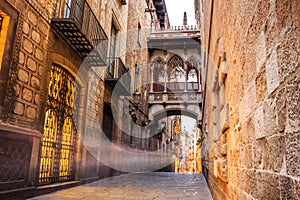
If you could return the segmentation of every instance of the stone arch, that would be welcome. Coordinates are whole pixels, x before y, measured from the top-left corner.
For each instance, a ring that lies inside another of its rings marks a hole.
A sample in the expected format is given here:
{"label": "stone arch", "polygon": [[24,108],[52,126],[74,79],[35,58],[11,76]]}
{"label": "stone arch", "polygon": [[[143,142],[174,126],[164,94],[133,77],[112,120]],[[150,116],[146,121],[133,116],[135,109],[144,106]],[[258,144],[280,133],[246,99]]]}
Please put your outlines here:
{"label": "stone arch", "polygon": [[167,67],[168,65],[167,72],[167,73],[169,81],[171,81],[172,78],[176,72],[180,75],[178,76],[186,76],[186,73],[184,67],[184,62],[182,58],[179,55],[175,54],[167,61]]}
{"label": "stone arch", "polygon": [[160,57],[155,58],[152,63],[154,68],[152,69],[154,70],[153,73],[154,82],[156,83],[160,82],[164,82],[164,67],[165,63],[163,59]]}
{"label": "stone arch", "polygon": [[[70,73],[75,79],[76,84],[79,86],[80,90],[79,99],[80,99],[79,106],[79,112],[78,118],[83,119],[82,113],[84,113],[86,98],[87,89],[88,85],[88,71],[86,71],[84,66],[76,66],[76,64],[64,56],[58,53],[52,52],[51,52],[46,74],[47,78],[45,80],[44,86],[46,89],[43,97],[42,102],[46,102],[47,101],[48,83],[49,85],[50,78],[49,74],[50,74],[52,64],[54,63],[58,65]],[[80,135],[84,133],[84,127],[82,123],[81,119],[76,125],[77,130],[77,134]],[[42,118],[43,120],[45,116],[46,106],[44,106],[44,112],[42,112],[43,117]]]}
{"label": "stone arch", "polygon": [[[66,70],[74,77],[75,77],[76,81],[77,81],[81,88],[84,88],[87,80],[83,73],[82,74],[82,70],[79,70],[77,66],[71,61],[67,58],[60,54],[52,52],[50,55],[50,62],[48,68],[50,70],[52,62],[53,63],[55,63],[59,65]],[[49,81],[48,79],[47,83]]]}
{"label": "stone arch", "polygon": [[185,65],[186,63],[186,68],[187,74],[186,72],[187,88],[189,90],[198,90],[199,88],[200,80],[199,82],[200,76],[200,70],[199,63],[198,59],[194,56],[191,56],[186,60]]}
{"label": "stone arch", "polygon": [[184,65],[184,61],[182,57],[177,54],[175,54],[171,56],[167,61],[167,65],[170,67],[174,68],[179,65],[183,65],[182,66]]}
{"label": "stone arch", "polygon": [[160,56],[156,56],[158,57],[153,58],[151,62],[152,63],[154,63],[158,61],[163,61],[161,62],[165,63],[165,60]]}
{"label": "stone arch", "polygon": [[[53,61],[51,63],[51,67],[47,90],[47,99],[45,109],[47,110],[45,113],[44,127],[42,141],[40,162],[39,179],[39,184],[48,184],[63,180],[71,180],[76,172],[74,167],[75,163],[74,157],[77,156],[74,150],[76,148],[77,138],[76,120],[80,111],[79,98],[75,98],[80,96],[80,85],[75,80],[74,71],[68,70],[68,66]],[[48,137],[50,133],[55,133],[56,138]],[[53,143],[50,146],[48,142]],[[55,152],[53,154],[48,152]]]}
{"label": "stone arch", "polygon": [[191,56],[187,59],[185,63],[188,64],[192,65],[191,66],[196,68],[199,69],[200,65],[199,59],[197,58],[193,55]]}
{"label": "stone arch", "polygon": [[149,108],[149,120],[151,121],[164,118],[164,117],[174,115],[184,115],[189,116],[199,121],[201,120],[201,111],[199,106],[197,105],[188,105],[186,106],[182,104],[177,104],[179,105],[168,105],[164,107],[163,105],[154,105]]}

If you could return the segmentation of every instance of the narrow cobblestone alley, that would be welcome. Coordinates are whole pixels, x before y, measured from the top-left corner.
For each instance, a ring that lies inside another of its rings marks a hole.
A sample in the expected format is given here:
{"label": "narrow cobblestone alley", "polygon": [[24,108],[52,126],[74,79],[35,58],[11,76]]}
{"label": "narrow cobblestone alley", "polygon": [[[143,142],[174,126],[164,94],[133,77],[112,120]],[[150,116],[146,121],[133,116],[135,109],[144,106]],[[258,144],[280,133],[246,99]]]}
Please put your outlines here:
{"label": "narrow cobblestone alley", "polygon": [[88,184],[63,190],[49,194],[35,197],[34,200],[41,200],[48,199],[46,200],[69,199],[83,199],[87,200],[92,199],[106,200],[111,199],[116,200],[120,199],[133,200],[142,200],[140,199],[148,200],[152,199],[159,200],[174,199],[181,200],[185,199],[188,200],[208,200],[212,199],[204,177],[202,174],[181,174],[175,173],[153,172],[151,173],[133,173],[107,178]]}
{"label": "narrow cobblestone alley", "polygon": [[71,200],[75,199],[90,200],[143,200],[300,200],[300,0],[0,0],[0,200]]}

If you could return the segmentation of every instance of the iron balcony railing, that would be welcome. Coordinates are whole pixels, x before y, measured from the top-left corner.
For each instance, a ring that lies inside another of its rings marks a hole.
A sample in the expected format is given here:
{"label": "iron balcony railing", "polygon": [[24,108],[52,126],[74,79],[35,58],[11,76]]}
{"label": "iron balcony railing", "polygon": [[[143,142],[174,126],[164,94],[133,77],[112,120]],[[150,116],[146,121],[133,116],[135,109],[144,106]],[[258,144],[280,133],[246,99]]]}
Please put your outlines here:
{"label": "iron balcony railing", "polygon": [[122,58],[116,58],[112,59],[109,59],[109,64],[108,68],[110,77],[113,78],[117,78],[117,79],[122,77],[128,70],[125,66],[122,60],[120,59]]}
{"label": "iron balcony railing", "polygon": [[118,91],[115,91],[121,95],[128,96],[130,95],[130,88],[131,78],[130,73],[126,73],[128,72],[128,68],[126,68],[123,62],[120,58],[115,58],[113,59],[109,59],[108,71],[108,75],[106,79],[105,77],[105,81],[113,90],[118,83],[118,85],[116,89]]}
{"label": "iron balcony railing", "polygon": [[75,48],[82,57],[86,59],[90,65],[95,66],[102,65],[106,65],[107,50],[108,44],[108,39],[100,23],[86,0],[64,0],[65,3],[57,3],[63,6],[57,6],[52,22],[54,26],[58,31],[67,41],[71,46]]}

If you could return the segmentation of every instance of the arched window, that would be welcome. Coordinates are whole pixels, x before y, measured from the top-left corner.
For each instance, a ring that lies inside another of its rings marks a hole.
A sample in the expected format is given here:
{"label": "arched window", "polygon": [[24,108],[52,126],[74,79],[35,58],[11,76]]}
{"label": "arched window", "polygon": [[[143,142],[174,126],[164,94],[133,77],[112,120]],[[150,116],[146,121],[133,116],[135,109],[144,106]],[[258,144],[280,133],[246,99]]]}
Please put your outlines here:
{"label": "arched window", "polygon": [[42,184],[54,183],[55,182],[72,180],[74,171],[73,168],[76,133],[76,127],[75,129],[74,119],[77,114],[78,102],[78,96],[77,96],[79,88],[75,85],[75,79],[64,69],[58,65],[53,64],[51,69],[50,80],[48,89],[47,110],[45,117],[44,128],[41,153],[40,166],[39,183]]}
{"label": "arched window", "polygon": [[154,82],[164,82],[164,61],[160,58],[159,58],[155,61],[154,62]]}
{"label": "arched window", "polygon": [[167,86],[168,90],[171,91],[184,90],[186,75],[186,73],[184,69],[184,63],[182,59],[177,55],[175,55],[169,60],[168,64],[168,68],[167,71],[169,79],[169,82]]}
{"label": "arched window", "polygon": [[186,61],[187,69],[187,90],[198,90],[199,88],[199,80],[198,63],[199,63],[195,57],[192,57],[187,60],[189,61]]}
{"label": "arched window", "polygon": [[188,78],[187,82],[198,82],[198,78],[197,74],[196,69],[191,69],[188,74]]}
{"label": "arched window", "polygon": [[176,68],[171,71],[170,77],[169,81],[172,82],[185,82],[186,74],[185,70],[182,68],[184,67],[178,66]]}
{"label": "arched window", "polygon": [[153,90],[156,92],[161,92],[163,91],[164,83],[164,75],[165,77],[164,70],[164,60],[163,62],[162,58],[159,58],[155,60],[154,63],[153,80],[154,78]]}
{"label": "arched window", "polygon": [[184,69],[184,63],[182,59],[178,55],[174,55],[174,56],[169,59],[171,60],[169,60],[167,65],[168,67],[168,75],[170,78],[170,74],[173,70],[174,69],[179,68],[177,67],[182,67],[180,68]]}

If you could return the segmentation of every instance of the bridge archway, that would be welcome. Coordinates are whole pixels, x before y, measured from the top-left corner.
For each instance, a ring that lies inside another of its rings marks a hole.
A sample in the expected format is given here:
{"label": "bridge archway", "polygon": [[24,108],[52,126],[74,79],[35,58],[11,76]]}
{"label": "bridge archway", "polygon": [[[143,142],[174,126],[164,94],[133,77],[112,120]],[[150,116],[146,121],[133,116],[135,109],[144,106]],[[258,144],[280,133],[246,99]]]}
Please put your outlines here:
{"label": "bridge archway", "polygon": [[150,121],[154,121],[159,120],[166,117],[174,115],[184,115],[193,118],[199,122],[201,121],[201,115],[202,117],[200,106],[198,105],[193,104],[189,105],[180,104],[176,105],[168,105],[154,104],[156,105],[152,105],[149,109],[149,119]]}

